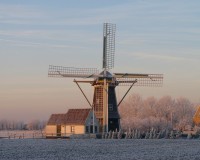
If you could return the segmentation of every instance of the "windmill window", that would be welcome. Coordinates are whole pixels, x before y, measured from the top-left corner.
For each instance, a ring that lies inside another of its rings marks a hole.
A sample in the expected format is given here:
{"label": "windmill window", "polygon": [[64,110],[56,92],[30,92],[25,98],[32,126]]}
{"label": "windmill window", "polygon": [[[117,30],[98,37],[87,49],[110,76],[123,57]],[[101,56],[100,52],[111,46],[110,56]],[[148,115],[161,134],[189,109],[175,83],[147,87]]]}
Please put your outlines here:
{"label": "windmill window", "polygon": [[109,111],[113,111],[113,106],[114,105],[110,104],[108,105]]}

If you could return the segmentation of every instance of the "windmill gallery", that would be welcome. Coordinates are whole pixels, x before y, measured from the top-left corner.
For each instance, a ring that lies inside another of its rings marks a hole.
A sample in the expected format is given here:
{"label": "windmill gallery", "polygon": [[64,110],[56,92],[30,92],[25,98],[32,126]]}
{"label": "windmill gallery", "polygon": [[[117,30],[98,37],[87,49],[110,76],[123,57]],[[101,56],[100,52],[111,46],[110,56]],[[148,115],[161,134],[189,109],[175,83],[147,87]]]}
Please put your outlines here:
{"label": "windmill gallery", "polygon": [[[119,130],[120,128],[120,116],[118,112],[118,108],[130,90],[134,86],[152,86],[158,87],[162,86],[163,80],[163,74],[145,74],[123,73],[112,73],[111,70],[114,66],[115,39],[116,24],[104,23],[103,28],[103,58],[102,71],[99,72],[96,68],[82,68],[66,67],[49,65],[48,77],[69,78],[77,78],[73,80],[75,82],[87,101],[90,107],[89,109],[71,109],[65,114],[52,114],[48,122],[46,127],[46,131],[48,135],[60,136],[70,134],[75,134],[96,133],[98,132],[103,133],[107,133],[108,131]],[[95,88],[94,89],[93,102],[91,103],[78,83],[88,83]],[[121,100],[117,101],[115,89],[118,86],[130,86],[124,95]],[[84,79],[87,78],[87,80]]]}

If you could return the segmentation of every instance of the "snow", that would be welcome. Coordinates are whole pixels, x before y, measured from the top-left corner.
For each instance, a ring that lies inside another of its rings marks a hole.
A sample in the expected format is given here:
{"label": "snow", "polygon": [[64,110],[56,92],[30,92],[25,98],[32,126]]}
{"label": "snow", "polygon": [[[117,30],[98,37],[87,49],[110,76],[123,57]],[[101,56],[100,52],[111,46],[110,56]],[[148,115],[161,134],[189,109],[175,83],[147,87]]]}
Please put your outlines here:
{"label": "snow", "polygon": [[0,139],[0,159],[3,160],[20,159],[24,160],[29,159],[41,159],[39,160],[59,159],[76,160],[81,159],[85,160],[92,159],[101,159],[105,160],[105,159],[142,160],[167,160],[176,159],[187,160],[200,159],[200,140],[196,139],[197,140],[177,139],[175,140],[167,139],[128,139],[72,139]]}

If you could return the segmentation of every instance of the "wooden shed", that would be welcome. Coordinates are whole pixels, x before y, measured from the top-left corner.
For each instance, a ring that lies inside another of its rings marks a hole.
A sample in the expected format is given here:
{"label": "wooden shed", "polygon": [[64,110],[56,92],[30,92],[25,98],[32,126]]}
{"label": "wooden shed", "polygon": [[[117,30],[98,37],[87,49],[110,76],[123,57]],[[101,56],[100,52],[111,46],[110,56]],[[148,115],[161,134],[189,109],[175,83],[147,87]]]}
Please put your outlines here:
{"label": "wooden shed", "polygon": [[86,134],[93,133],[93,123],[94,125],[94,133],[98,133],[99,131],[99,124],[94,114],[94,119],[93,116],[93,111],[90,109],[69,109],[67,113],[65,114],[52,114],[49,119],[46,126],[46,136],[47,138],[60,137],[68,137],[73,134]]}

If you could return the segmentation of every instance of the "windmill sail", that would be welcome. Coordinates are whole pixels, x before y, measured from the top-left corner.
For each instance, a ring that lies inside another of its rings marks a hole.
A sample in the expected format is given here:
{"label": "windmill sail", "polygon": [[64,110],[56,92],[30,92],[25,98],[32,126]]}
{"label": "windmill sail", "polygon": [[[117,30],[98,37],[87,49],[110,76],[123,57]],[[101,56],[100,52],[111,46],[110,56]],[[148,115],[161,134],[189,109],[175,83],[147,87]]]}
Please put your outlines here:
{"label": "windmill sail", "polygon": [[120,85],[126,86],[128,85],[132,85],[132,83],[135,83],[134,86],[148,86],[161,87],[163,83],[163,74],[138,74],[122,73],[114,73],[113,76],[114,77],[116,78],[116,83]]}
{"label": "windmill sail", "polygon": [[68,67],[56,66],[50,65],[49,67],[48,76],[51,77],[58,77],[62,78],[66,77],[81,78],[95,78],[99,77],[99,71],[95,68],[80,68]]}
{"label": "windmill sail", "polygon": [[115,37],[116,25],[114,24],[108,23],[104,23],[103,30],[103,68],[106,69],[112,69],[114,66],[114,61],[115,45]]}

